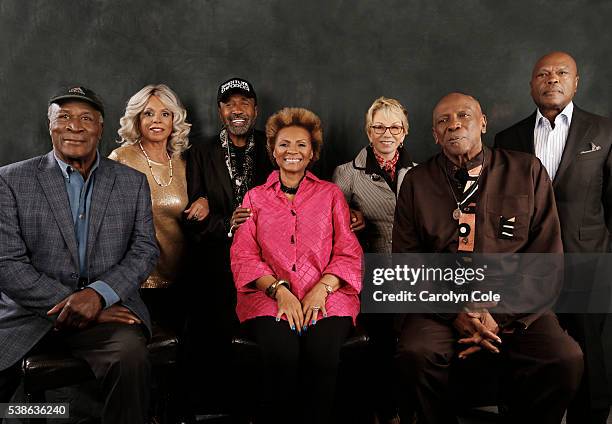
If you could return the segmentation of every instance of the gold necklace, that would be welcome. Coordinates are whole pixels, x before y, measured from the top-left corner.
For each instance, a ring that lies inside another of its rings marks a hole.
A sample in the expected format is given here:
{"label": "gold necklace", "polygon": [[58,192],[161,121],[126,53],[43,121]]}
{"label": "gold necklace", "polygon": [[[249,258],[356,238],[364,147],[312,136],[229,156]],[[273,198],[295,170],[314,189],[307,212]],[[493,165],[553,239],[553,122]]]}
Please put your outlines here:
{"label": "gold necklace", "polygon": [[167,159],[168,157],[170,171],[169,180],[167,184],[164,184],[159,181],[155,175],[153,171],[153,169],[151,163],[152,162],[149,157],[142,145],[140,140],[138,144],[147,161],[148,166],[150,170],[150,172],[155,182],[161,187],[165,187],[169,186],[172,182],[173,178],[173,169],[171,157],[169,155],[167,151],[166,150]]}

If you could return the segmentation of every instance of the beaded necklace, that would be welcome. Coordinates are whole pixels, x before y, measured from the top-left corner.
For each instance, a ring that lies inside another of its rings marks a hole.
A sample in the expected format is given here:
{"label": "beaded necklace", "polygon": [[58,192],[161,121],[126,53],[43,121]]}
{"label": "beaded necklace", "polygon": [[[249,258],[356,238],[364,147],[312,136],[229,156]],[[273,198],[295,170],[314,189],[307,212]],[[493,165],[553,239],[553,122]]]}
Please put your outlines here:
{"label": "beaded necklace", "polygon": [[161,187],[165,187],[169,186],[172,182],[173,178],[173,170],[172,161],[167,151],[166,152],[167,158],[169,162],[169,168],[170,172],[169,179],[168,183],[166,184],[161,183],[155,175],[152,166],[151,161],[149,157],[141,143],[140,140],[138,143],[141,150],[145,157],[152,176],[155,182]]}
{"label": "beaded necklace", "polygon": [[287,194],[291,195],[295,195],[297,192],[301,183],[305,176],[305,173],[302,177],[298,183],[295,187],[289,187],[283,184],[279,172],[279,177],[280,187],[281,191]]}

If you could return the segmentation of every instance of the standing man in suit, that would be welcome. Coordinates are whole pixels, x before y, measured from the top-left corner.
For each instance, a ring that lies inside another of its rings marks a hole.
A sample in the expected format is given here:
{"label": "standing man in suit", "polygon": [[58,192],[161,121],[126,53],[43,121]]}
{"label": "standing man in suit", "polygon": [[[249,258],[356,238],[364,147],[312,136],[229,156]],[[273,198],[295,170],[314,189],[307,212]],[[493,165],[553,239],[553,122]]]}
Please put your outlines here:
{"label": "standing man in suit", "polygon": [[245,79],[234,77],[220,84],[217,93],[218,113],[222,127],[219,133],[199,143],[194,143],[186,153],[186,170],[189,201],[199,216],[194,220],[186,220],[187,237],[190,244],[189,284],[186,288],[187,316],[184,341],[185,363],[189,365],[184,377],[193,409],[205,412],[225,412],[232,404],[232,382],[230,377],[231,341],[238,327],[236,312],[236,291],[231,273],[229,252],[234,231],[250,217],[250,210],[240,207],[244,196],[248,190],[265,182],[273,167],[266,149],[266,138],[263,132],[255,129],[258,109],[256,93],[252,84]]}
{"label": "standing man in suit", "polygon": [[[562,52],[552,52],[540,58],[534,67],[530,84],[532,97],[538,109],[532,115],[498,134],[495,138],[495,147],[518,150],[535,154],[543,163],[551,177],[561,224],[563,246],[566,253],[610,253],[610,233],[612,229],[612,124],[610,120],[587,112],[574,105],[573,98],[577,90],[579,78],[576,62],[569,54]],[[602,341],[602,333],[606,318],[606,314],[562,314],[559,320],[580,345],[584,353],[585,363],[585,372],[580,390],[568,411],[567,423],[605,423],[609,412],[610,400]]]}
{"label": "standing man in suit", "polygon": [[104,109],[101,100],[94,92],[84,87],[73,87],[57,93],[49,102],[48,117],[53,150],[47,154],[0,168],[0,343],[3,347],[0,357],[0,402],[8,402],[20,381],[20,361],[27,353],[41,349],[62,348],[88,363],[99,382],[104,397],[102,423],[144,423],[147,417],[150,371],[146,341],[150,334],[149,314],[138,293],[138,289],[155,265],[159,254],[153,227],[149,187],[145,175],[99,155],[97,147],[102,134]]}

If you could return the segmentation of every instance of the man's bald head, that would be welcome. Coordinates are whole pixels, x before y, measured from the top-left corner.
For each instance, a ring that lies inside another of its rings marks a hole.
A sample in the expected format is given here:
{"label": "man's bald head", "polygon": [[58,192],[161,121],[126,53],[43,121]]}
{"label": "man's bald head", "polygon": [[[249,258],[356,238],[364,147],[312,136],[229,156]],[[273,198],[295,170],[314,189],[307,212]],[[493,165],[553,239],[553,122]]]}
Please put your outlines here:
{"label": "man's bald head", "polygon": [[565,63],[573,69],[576,75],[578,75],[578,70],[576,62],[574,58],[569,54],[565,52],[559,51],[554,51],[556,52],[551,52],[539,58],[534,67],[532,71],[532,77],[536,71],[544,65],[561,62]]}
{"label": "man's bald head", "polygon": [[459,165],[476,156],[482,149],[481,134],[486,132],[486,117],[483,113],[479,102],[472,96],[462,93],[455,92],[442,97],[433,110],[433,135],[436,143],[440,145],[444,153],[450,160]]}
{"label": "man's bald head", "polygon": [[546,54],[537,61],[533,69],[530,85],[532,98],[538,107],[541,113],[551,121],[571,102],[577,90],[579,79],[577,65],[573,57],[565,52],[556,51]]}
{"label": "man's bald head", "polygon": [[481,106],[478,100],[474,97],[470,95],[464,93],[458,92],[452,92],[442,97],[438,102],[434,108],[433,112],[434,126],[435,124],[435,119],[436,111],[439,107],[439,106],[449,102],[453,102],[457,101],[466,104],[471,104],[478,112],[482,114]]}

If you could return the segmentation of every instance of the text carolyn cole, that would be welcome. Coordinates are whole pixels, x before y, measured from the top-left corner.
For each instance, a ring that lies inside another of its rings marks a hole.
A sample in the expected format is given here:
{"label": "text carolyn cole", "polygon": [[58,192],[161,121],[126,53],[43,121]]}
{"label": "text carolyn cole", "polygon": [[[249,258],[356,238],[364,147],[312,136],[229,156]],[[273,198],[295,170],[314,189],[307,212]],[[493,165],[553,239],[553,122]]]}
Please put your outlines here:
{"label": "text carolyn cole", "polygon": [[403,290],[398,293],[385,293],[381,291],[373,291],[373,298],[375,302],[446,302],[458,304],[468,302],[501,302],[501,295],[490,290],[485,292],[477,290],[467,293],[457,293],[453,291],[442,293],[433,293],[425,290],[417,292]]}
{"label": "text carolyn cole", "polygon": [[407,283],[413,286],[419,281],[436,282],[453,282],[457,285],[473,282],[482,282],[485,277],[486,266],[474,268],[426,267],[423,265],[419,267],[411,267],[407,265],[397,265],[392,268],[374,268],[372,272],[372,284],[379,286],[386,282],[398,281]]}

